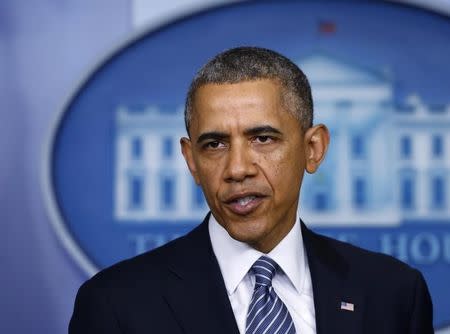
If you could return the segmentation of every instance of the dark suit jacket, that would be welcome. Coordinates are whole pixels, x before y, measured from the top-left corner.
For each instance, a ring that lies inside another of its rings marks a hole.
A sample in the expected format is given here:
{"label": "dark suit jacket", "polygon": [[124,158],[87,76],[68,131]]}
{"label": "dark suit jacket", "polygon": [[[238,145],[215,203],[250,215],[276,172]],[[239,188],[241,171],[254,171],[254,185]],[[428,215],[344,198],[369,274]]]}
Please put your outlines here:
{"label": "dark suit jacket", "polygon": [[[69,327],[69,334],[172,334],[205,334],[238,334],[238,330],[220,270],[211,245],[206,218],[204,222],[187,235],[157,249],[118,264],[100,272],[81,286],[77,295],[73,314]],[[313,233],[302,224],[302,232],[311,272],[318,334],[367,334],[400,334],[405,333],[426,334],[433,333],[431,300],[425,281],[419,272],[391,257],[374,253]],[[354,304],[354,311],[341,310],[341,301]]]}

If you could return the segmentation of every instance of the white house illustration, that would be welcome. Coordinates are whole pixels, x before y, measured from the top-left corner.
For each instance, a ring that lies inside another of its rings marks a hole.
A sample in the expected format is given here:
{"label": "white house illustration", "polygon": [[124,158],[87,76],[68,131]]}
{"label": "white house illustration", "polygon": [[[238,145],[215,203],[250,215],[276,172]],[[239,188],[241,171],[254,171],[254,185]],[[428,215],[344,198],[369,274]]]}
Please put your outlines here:
{"label": "white house illustration", "polygon": [[115,203],[115,218],[119,220],[148,222],[157,219],[168,221],[190,218],[197,219],[202,219],[206,211],[206,204],[201,190],[195,183],[189,173],[179,148],[179,140],[185,133],[182,108],[172,108],[167,110],[154,106],[139,106],[135,108],[128,106],[120,106],[116,113],[116,125],[117,129],[116,142]]}
{"label": "white house illustration", "polygon": [[[317,173],[305,177],[301,197],[299,215],[311,224],[330,225],[394,225],[406,221],[428,220],[450,222],[450,106],[430,107],[423,104],[417,96],[411,95],[403,106],[396,106],[393,101],[393,82],[388,73],[358,67],[326,55],[316,54],[298,63],[310,80],[315,104],[315,123],[323,122],[330,128],[332,141],[327,158]],[[198,222],[208,210],[200,189],[192,180],[179,149],[179,138],[185,134],[182,107],[146,106],[137,107],[123,105],[116,108],[115,217],[118,221],[150,223],[155,220],[176,222],[188,217]]]}

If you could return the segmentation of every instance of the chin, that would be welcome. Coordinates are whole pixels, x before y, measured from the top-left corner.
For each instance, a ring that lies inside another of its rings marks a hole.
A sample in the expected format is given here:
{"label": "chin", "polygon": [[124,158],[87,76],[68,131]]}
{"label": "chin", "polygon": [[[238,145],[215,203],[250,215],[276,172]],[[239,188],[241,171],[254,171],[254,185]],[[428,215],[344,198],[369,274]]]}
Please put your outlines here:
{"label": "chin", "polygon": [[246,243],[250,245],[258,243],[258,241],[262,240],[265,234],[264,226],[261,226],[261,223],[242,222],[237,224],[235,223],[231,223],[224,227],[232,238],[238,241]]}

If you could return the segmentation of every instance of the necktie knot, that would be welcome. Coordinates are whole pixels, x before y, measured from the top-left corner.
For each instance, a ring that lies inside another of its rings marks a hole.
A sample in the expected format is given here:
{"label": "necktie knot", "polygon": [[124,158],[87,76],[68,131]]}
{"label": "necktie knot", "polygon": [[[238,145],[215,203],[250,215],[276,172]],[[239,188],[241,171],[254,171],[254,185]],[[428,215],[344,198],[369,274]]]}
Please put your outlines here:
{"label": "necktie knot", "polygon": [[255,283],[256,281],[255,288],[262,286],[266,286],[270,287],[272,284],[272,280],[275,274],[278,267],[277,263],[268,257],[266,256],[261,256],[253,265],[251,269],[255,277]]}

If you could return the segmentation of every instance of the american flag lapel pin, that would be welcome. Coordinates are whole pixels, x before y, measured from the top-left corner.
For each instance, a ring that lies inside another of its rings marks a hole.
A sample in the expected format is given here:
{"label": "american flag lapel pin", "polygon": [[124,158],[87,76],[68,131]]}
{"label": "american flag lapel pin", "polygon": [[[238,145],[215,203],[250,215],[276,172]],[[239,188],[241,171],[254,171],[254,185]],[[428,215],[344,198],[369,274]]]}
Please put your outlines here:
{"label": "american flag lapel pin", "polygon": [[347,302],[341,301],[340,308],[342,310],[351,311],[349,312],[354,312],[355,307],[353,303],[349,303]]}

